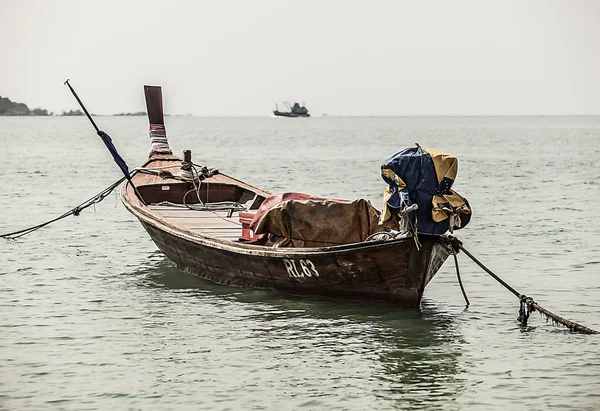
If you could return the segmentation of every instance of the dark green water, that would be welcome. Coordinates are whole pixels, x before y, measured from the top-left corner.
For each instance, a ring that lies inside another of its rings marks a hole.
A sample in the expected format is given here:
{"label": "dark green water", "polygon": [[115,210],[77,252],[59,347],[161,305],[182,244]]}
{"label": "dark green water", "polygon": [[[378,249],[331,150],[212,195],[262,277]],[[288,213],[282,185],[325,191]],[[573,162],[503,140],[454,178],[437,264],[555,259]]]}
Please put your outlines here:
{"label": "dark green water", "polygon": [[[176,270],[159,252],[136,220],[126,212],[114,194],[99,205],[14,242],[0,241],[0,410],[64,409],[69,410],[292,410],[522,410],[596,410],[600,401],[599,337],[573,334],[533,314],[527,329],[517,325],[517,299],[460,254],[461,272],[472,305],[466,311],[450,259],[427,288],[421,310],[403,311],[384,305],[290,297],[274,292],[217,286]],[[459,158],[460,168],[455,189],[468,198],[475,212],[470,225],[457,233],[470,251],[519,291],[533,297],[538,303],[572,320],[600,330],[600,190],[600,117],[380,118],[314,118],[308,119],[168,117],[166,127],[174,152],[192,148],[194,159],[275,192],[291,190],[344,198],[364,197],[379,206],[385,186],[379,175],[380,164],[388,156],[417,142],[424,146],[451,152]],[[85,118],[0,118],[1,200],[0,234],[56,217],[120,178],[118,170]],[[146,118],[97,117],[98,124],[109,133],[131,168],[144,162],[149,145]]]}

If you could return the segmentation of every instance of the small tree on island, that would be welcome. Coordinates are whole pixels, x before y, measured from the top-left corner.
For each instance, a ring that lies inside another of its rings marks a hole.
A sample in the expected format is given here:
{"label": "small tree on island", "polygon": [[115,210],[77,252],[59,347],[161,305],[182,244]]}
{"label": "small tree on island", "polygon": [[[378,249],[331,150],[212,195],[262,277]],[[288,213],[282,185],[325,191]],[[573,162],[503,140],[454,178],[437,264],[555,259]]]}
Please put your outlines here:
{"label": "small tree on island", "polygon": [[83,114],[84,113],[80,110],[71,110],[67,112],[63,111],[62,116],[82,116]]}

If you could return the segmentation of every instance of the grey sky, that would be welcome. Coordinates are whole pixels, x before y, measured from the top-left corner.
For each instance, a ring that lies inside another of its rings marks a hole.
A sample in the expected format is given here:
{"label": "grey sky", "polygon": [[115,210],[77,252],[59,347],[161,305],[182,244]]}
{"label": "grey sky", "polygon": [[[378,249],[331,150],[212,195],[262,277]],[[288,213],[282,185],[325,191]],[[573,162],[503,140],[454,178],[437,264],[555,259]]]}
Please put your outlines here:
{"label": "grey sky", "polygon": [[66,1],[0,0],[0,96],[56,112],[78,107],[62,81],[69,78],[92,113],[109,113],[144,110],[143,84],[162,84],[167,113],[202,115],[268,115],[278,100],[304,101],[314,113],[357,115],[600,114],[600,1],[407,1],[249,0],[213,1],[140,0]]}

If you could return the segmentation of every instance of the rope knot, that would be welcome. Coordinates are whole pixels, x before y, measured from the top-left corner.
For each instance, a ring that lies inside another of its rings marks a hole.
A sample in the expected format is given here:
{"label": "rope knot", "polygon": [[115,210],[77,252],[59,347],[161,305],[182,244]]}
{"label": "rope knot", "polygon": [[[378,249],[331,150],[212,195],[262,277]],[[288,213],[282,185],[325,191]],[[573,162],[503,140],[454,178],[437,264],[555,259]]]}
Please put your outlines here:
{"label": "rope knot", "polygon": [[158,175],[160,177],[164,179],[171,178],[173,178],[173,174],[170,171],[166,170],[159,170]]}
{"label": "rope knot", "polygon": [[525,295],[520,295],[520,304],[519,315],[517,319],[521,324],[521,325],[526,326],[529,317],[531,313],[535,311],[535,307],[534,306],[535,302],[532,298]]}
{"label": "rope knot", "polygon": [[456,237],[452,235],[445,235],[446,239],[448,240],[451,247],[454,253],[458,253],[460,250],[462,245],[462,241],[461,241]]}

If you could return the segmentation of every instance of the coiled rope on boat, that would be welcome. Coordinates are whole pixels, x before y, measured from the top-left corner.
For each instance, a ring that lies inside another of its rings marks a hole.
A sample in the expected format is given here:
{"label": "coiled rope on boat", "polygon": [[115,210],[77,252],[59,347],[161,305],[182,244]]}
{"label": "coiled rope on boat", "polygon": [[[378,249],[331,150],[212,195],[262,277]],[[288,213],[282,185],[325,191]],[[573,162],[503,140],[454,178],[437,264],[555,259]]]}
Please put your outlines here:
{"label": "coiled rope on boat", "polygon": [[[599,334],[599,332],[590,328],[564,318],[546,309],[535,302],[532,298],[520,293],[504,281],[483,264],[467,250],[463,247],[462,242],[455,237],[449,237],[454,254],[458,248],[463,251],[467,256],[488,274],[497,281],[504,287],[519,298],[520,303],[519,316],[517,320],[525,327],[531,313],[537,311],[548,319],[550,319],[554,325],[559,324],[564,326],[572,331],[587,334]],[[458,273],[458,263],[457,266],[457,275]],[[466,300],[466,293],[464,295]],[[462,281],[461,288],[462,290]]]}
{"label": "coiled rope on boat", "polygon": [[[247,207],[237,202],[229,201],[209,203],[208,198],[209,189],[208,188],[208,182],[206,181],[207,186],[206,193],[206,202],[201,201],[200,190],[203,181],[220,171],[216,169],[210,169],[205,166],[200,166],[197,169],[196,164],[184,162],[181,169],[190,174],[184,174],[192,177],[188,179],[193,185],[192,189],[185,193],[182,200],[183,205],[188,209],[200,211],[228,211],[232,213],[236,211],[244,211]],[[198,204],[190,204],[186,203],[187,196],[192,192],[196,193]]]}

